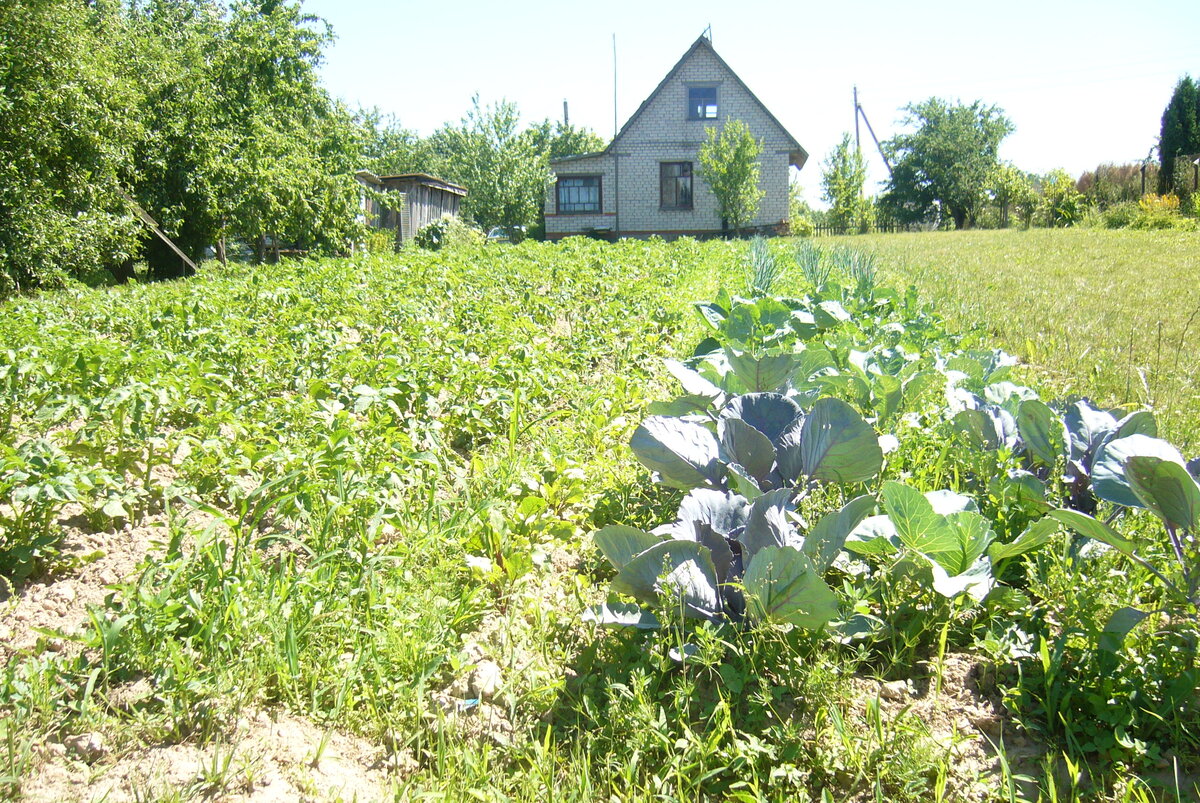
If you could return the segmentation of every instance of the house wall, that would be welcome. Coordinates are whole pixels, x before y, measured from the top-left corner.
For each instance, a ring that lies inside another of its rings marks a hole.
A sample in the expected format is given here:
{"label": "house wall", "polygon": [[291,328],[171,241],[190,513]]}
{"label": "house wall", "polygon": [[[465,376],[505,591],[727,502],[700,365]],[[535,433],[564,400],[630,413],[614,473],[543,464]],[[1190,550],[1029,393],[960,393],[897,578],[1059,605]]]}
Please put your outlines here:
{"label": "house wall", "polygon": [[[731,118],[745,121],[754,136],[762,141],[759,187],[765,193],[752,226],[775,226],[788,219],[790,144],[788,137],[708,48],[700,47],[631,123],[603,157],[551,165],[554,172],[562,175],[597,172],[590,167],[604,162],[604,212],[620,212],[605,223],[585,219],[581,216],[547,217],[548,237],[618,223],[621,235],[660,233],[665,235],[713,233],[722,230],[717,200],[701,177],[698,153],[708,127],[721,126]],[[693,206],[692,210],[660,209],[660,162],[689,161],[693,166]],[[688,120],[688,87],[692,84],[717,86],[717,120]],[[547,195],[547,211],[554,210],[554,187],[552,183]]]}
{"label": "house wall", "polygon": [[580,234],[592,229],[616,229],[615,170],[612,157],[606,154],[584,159],[573,160],[552,165],[551,169],[555,176],[601,175],[601,214],[557,214],[556,182],[551,181],[547,188],[544,204],[546,215],[546,235],[550,238],[572,234]]}

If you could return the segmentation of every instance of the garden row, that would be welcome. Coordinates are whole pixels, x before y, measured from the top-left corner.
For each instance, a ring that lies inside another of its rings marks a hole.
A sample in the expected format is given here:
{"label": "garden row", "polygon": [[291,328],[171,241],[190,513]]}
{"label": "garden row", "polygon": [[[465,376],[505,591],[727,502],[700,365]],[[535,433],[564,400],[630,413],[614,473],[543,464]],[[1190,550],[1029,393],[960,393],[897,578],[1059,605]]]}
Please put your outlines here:
{"label": "garden row", "polygon": [[[1160,438],[1151,412],[1103,410],[1083,399],[1039,399],[1009,355],[953,333],[915,295],[880,287],[871,255],[849,250],[720,243],[569,243],[453,247],[391,259],[283,264],[271,274],[217,270],[180,284],[60,293],[10,304],[0,335],[0,557],[19,609],[33,590],[105,559],[71,544],[63,521],[90,533],[157,533],[136,574],[112,583],[83,624],[41,632],[33,646],[10,650],[0,679],[9,790],[34,787],[49,764],[40,746],[100,732],[110,743],[104,755],[83,756],[96,778],[153,744],[221,744],[235,739],[247,709],[284,710],[357,735],[380,750],[398,798],[432,791],[455,798],[599,798],[984,799],[1015,787],[1004,738],[1045,744],[1027,770],[1046,799],[1063,782],[1105,799],[1134,799],[1160,768],[1195,773],[1198,488],[1182,455]],[[965,665],[979,694],[997,699],[997,732],[936,731],[913,712],[945,713],[944,687],[966,695]],[[187,795],[233,792],[254,773],[228,760]],[[914,689],[891,707],[862,685],[872,678]],[[1001,764],[970,768],[957,745],[966,738]],[[683,393],[665,399],[667,373]]]}

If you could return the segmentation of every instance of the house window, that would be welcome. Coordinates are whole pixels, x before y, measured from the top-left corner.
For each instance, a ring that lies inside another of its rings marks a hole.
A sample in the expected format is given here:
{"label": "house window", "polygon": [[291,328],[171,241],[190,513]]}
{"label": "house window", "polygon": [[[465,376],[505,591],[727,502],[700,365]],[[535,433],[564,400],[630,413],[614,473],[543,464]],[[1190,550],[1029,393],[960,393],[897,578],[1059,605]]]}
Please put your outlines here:
{"label": "house window", "polygon": [[688,88],[688,118],[696,120],[717,118],[717,86],[693,86]]}
{"label": "house window", "polygon": [[693,208],[692,184],[692,162],[662,162],[660,166],[660,205],[662,209],[684,209],[689,210]]}
{"label": "house window", "polygon": [[562,176],[557,179],[557,210],[559,214],[572,214],[595,213],[601,212],[601,176]]}

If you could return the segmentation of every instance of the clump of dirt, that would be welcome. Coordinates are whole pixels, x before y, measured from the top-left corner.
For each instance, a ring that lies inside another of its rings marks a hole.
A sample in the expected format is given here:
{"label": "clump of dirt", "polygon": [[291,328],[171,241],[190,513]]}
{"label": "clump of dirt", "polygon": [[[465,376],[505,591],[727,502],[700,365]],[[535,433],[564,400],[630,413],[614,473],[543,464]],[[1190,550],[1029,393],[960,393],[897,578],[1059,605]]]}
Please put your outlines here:
{"label": "clump of dirt", "polygon": [[[1002,744],[1011,771],[1021,773],[1035,765],[1045,753],[1044,748],[1032,741],[1010,718],[996,689],[981,681],[984,667],[977,657],[967,654],[948,654],[939,668],[936,664],[928,664],[929,676],[885,682],[860,677],[853,679],[855,705],[864,716],[868,700],[878,699],[881,712],[891,720],[903,715],[923,724],[933,742],[949,753],[951,773],[948,790],[957,801],[991,801],[995,789],[1000,788],[1002,769],[996,748]],[[941,676],[940,689],[937,678],[939,671]]]}
{"label": "clump of dirt", "polygon": [[178,792],[183,799],[198,798],[214,801],[268,803],[274,801],[321,800],[382,800],[395,796],[389,787],[388,768],[403,763],[365,740],[333,730],[326,730],[304,719],[285,714],[272,716],[262,711],[242,718],[227,738],[204,746],[185,744],[153,746],[111,761],[99,734],[86,734],[43,746],[39,751],[39,766],[28,774],[21,786],[22,798],[29,801],[140,801]]}
{"label": "clump of dirt", "polygon": [[[26,584],[0,605],[0,666],[4,666],[15,655],[43,648],[60,652],[78,649],[77,645],[69,640],[44,636],[38,629],[58,631],[66,635],[78,634],[89,622],[88,608],[102,606],[112,586],[136,575],[147,555],[163,548],[169,536],[165,517],[161,515],[150,518],[136,526],[130,524],[108,531],[93,531],[78,504],[65,506],[57,525],[64,532],[60,550],[77,563],[76,568]],[[192,511],[183,524],[191,532],[210,526],[214,517],[201,511]]]}

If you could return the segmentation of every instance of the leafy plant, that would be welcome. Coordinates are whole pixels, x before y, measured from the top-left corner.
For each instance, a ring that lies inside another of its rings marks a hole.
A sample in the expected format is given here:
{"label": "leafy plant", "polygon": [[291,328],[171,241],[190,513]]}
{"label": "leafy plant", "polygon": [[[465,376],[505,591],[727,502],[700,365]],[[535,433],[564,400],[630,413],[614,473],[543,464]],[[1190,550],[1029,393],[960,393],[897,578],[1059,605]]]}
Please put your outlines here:
{"label": "leafy plant", "polygon": [[[838,616],[838,599],[820,576],[829,569],[848,534],[875,505],[870,496],[858,497],[843,508],[823,517],[803,536],[795,525],[792,490],[786,488],[762,494],[752,501],[731,492],[697,489],[685,496],[677,520],[650,533],[616,524],[595,533],[596,544],[618,572],[611,589],[665,614],[714,621],[787,623],[813,631]],[[649,628],[660,627],[661,620],[653,612],[611,601],[590,611],[588,619],[603,624]]]}

